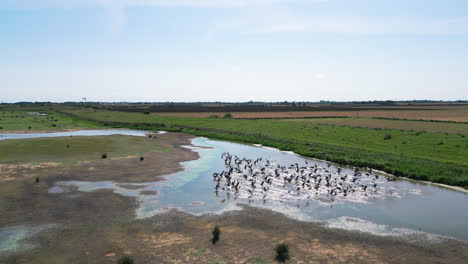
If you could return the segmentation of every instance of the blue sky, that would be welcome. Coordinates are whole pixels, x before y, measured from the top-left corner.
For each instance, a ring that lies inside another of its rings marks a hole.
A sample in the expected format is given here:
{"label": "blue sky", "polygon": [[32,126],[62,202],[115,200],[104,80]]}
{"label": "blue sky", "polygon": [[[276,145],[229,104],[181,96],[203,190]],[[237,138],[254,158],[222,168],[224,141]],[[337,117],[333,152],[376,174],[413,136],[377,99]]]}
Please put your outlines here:
{"label": "blue sky", "polygon": [[76,101],[84,97],[94,101],[259,101],[378,100],[399,100],[426,99],[445,100],[468,99],[468,1],[438,0],[164,0],[0,0],[0,102],[24,101]]}

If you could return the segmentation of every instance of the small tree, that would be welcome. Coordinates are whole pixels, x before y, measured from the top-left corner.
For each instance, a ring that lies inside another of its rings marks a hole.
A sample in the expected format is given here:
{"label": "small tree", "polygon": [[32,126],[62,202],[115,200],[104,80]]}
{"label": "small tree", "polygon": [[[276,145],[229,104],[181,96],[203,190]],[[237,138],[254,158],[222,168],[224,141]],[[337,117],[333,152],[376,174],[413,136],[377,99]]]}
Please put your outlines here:
{"label": "small tree", "polygon": [[289,253],[289,248],[287,244],[283,243],[276,245],[275,250],[277,255],[276,256],[276,260],[280,262],[284,262],[290,258]]}
{"label": "small tree", "polygon": [[222,117],[225,118],[232,118],[233,117],[231,113],[227,113]]}
{"label": "small tree", "polygon": [[105,153],[104,153],[101,155],[102,159],[106,159],[107,158],[107,154]]}
{"label": "small tree", "polygon": [[121,257],[117,262],[117,264],[133,264],[135,263],[133,259],[132,258],[128,256],[123,256],[125,257]]}
{"label": "small tree", "polygon": [[215,226],[212,232],[213,237],[212,239],[212,243],[215,244],[216,244],[216,243],[219,239],[220,234],[221,232],[219,226]]}
{"label": "small tree", "polygon": [[144,159],[144,157],[142,156],[140,156],[140,161],[143,161]]}

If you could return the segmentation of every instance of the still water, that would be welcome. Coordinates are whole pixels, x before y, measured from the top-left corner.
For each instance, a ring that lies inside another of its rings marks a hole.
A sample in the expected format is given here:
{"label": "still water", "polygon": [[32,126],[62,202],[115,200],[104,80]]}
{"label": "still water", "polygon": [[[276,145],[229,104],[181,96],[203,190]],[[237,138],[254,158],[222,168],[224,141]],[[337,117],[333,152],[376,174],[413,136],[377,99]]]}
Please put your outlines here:
{"label": "still water", "polygon": [[[188,147],[199,153],[200,159],[182,163],[184,170],[167,176],[167,181],[150,182],[137,184],[133,183],[97,182],[84,182],[76,181],[58,182],[48,191],[56,195],[63,195],[69,190],[68,186],[77,186],[80,191],[89,192],[101,189],[111,189],[118,194],[135,197],[140,204],[136,212],[137,218],[145,218],[175,208],[197,215],[208,213],[218,214],[231,210],[241,210],[240,204],[248,204],[282,213],[292,218],[304,221],[324,222],[328,227],[356,230],[386,236],[399,236],[412,239],[427,239],[436,240],[443,236],[448,236],[468,241],[468,194],[443,188],[432,185],[403,180],[392,181],[390,187],[395,191],[393,195],[378,197],[369,197],[364,200],[348,200],[331,202],[312,198],[308,199],[286,200],[271,199],[250,201],[241,195],[236,199],[223,193],[215,193],[215,184],[212,175],[227,169],[221,155],[225,152],[244,158],[252,159],[263,158],[285,166],[297,163],[301,166],[315,164],[325,168],[336,169],[332,164],[329,168],[326,162],[307,159],[293,153],[283,152],[275,149],[211,140],[204,138],[197,138],[192,140],[193,147]],[[352,169],[344,169],[344,173],[352,173]]]}
{"label": "still water", "polygon": [[10,133],[0,134],[0,140],[15,139],[43,138],[44,137],[54,137],[77,136],[103,136],[119,134],[121,135],[138,136],[144,136],[149,132],[144,131],[124,129],[110,129],[108,130],[84,130],[68,132],[63,132],[41,133]]}

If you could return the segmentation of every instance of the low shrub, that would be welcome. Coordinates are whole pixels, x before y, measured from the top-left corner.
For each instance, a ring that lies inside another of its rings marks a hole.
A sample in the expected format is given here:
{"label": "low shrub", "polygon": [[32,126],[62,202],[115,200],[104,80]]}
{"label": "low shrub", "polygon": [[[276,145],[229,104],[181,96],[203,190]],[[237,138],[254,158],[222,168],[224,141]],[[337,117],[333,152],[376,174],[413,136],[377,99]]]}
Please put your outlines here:
{"label": "low shrub", "polygon": [[101,155],[102,159],[106,159],[107,158],[107,154],[105,153],[104,153]]}
{"label": "low shrub", "polygon": [[142,155],[140,158],[140,161],[143,161],[144,159],[144,157]]}
{"label": "low shrub", "polygon": [[233,117],[231,113],[227,113],[222,117],[225,118],[232,118]]}
{"label": "low shrub", "polygon": [[284,262],[290,258],[289,253],[289,248],[287,244],[283,243],[282,244],[278,244],[275,248],[276,254],[276,260],[280,262]]}
{"label": "low shrub", "polygon": [[216,244],[219,239],[221,231],[220,230],[219,226],[215,226],[212,232],[213,237],[212,238],[212,244]]}
{"label": "low shrub", "polygon": [[388,140],[392,139],[392,135],[391,134],[387,134],[384,136],[384,140]]}
{"label": "low shrub", "polygon": [[132,258],[128,256],[123,256],[125,257],[121,257],[117,262],[117,264],[133,264],[135,263],[133,259]]}

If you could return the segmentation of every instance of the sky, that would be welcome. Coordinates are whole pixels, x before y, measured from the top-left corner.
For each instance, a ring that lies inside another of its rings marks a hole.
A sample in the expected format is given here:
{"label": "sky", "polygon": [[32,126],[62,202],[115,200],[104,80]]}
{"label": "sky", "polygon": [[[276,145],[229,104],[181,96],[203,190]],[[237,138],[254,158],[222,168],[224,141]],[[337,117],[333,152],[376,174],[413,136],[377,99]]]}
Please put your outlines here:
{"label": "sky", "polygon": [[420,99],[443,100],[468,100],[468,1],[464,0],[126,0],[0,0],[0,102],[35,101],[79,101],[85,98],[89,101],[170,102],[225,101],[229,102],[262,101],[312,101],[411,100]]}

